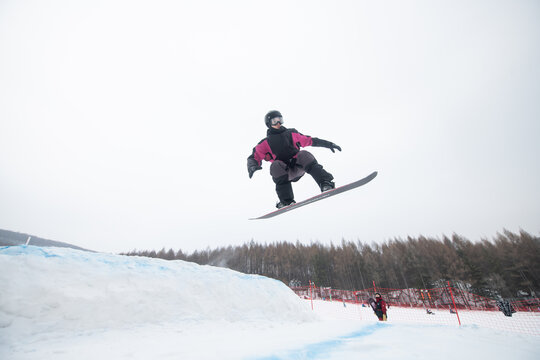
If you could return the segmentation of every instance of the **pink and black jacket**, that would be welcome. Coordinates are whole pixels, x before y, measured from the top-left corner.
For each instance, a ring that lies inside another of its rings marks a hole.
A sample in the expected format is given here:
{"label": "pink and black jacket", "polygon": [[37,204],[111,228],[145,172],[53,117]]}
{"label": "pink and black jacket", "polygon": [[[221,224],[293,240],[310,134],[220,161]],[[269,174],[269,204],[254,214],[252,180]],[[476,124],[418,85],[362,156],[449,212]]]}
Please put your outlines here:
{"label": "pink and black jacket", "polygon": [[252,153],[247,160],[248,168],[251,166],[259,166],[262,164],[262,160],[273,162],[276,160],[280,160],[288,164],[292,159],[296,157],[301,147],[312,146],[317,146],[317,140],[324,141],[301,134],[295,129],[288,129],[282,126],[278,129],[272,128],[268,129],[266,138],[260,141],[254,148]]}

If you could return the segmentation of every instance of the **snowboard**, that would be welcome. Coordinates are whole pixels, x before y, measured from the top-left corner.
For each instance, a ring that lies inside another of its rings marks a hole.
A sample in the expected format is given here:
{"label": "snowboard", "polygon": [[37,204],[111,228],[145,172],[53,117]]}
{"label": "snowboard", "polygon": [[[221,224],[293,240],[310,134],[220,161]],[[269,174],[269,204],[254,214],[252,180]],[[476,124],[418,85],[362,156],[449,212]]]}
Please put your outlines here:
{"label": "snowboard", "polygon": [[377,312],[377,306],[376,302],[373,298],[369,298],[368,301],[369,305],[370,305],[374,312]]}
{"label": "snowboard", "polygon": [[318,201],[331,197],[355,188],[359,187],[368,183],[372,180],[377,176],[377,170],[366,177],[351,183],[322,193],[315,196],[291,205],[282,208],[264,215],[254,218],[249,219],[251,220],[266,219],[274,217],[298,208],[312,203]]}

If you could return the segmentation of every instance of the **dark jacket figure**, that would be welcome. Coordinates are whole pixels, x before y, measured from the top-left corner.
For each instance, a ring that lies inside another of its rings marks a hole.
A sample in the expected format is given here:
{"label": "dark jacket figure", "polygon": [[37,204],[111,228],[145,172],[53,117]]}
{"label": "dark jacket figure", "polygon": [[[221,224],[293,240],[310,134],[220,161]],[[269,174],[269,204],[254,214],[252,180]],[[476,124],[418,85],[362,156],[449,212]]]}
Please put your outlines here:
{"label": "dark jacket figure", "polygon": [[387,308],[386,303],[382,298],[380,293],[376,293],[375,296],[376,304],[376,308],[375,313],[381,322],[382,321],[387,321]]}
{"label": "dark jacket figure", "polygon": [[516,311],[508,300],[498,300],[497,303],[498,306],[500,311],[502,311],[505,316],[511,317],[513,313],[517,312]]}
{"label": "dark jacket figure", "polygon": [[279,111],[271,111],[265,115],[265,123],[268,128],[267,137],[260,141],[247,159],[247,166],[250,179],[256,171],[262,169],[261,165],[263,160],[271,162],[270,173],[276,186],[276,190],[279,200],[276,207],[281,208],[295,203],[292,186],[292,182],[296,182],[306,173],[310,174],[320,187],[322,192],[330,190],[334,188],[333,176],[324,169],[310,152],[300,149],[308,146],[325,147],[335,152],[334,148],[341,151],[340,147],[333,143],[328,141],[303,135],[295,129],[288,129],[283,126],[283,117]]}

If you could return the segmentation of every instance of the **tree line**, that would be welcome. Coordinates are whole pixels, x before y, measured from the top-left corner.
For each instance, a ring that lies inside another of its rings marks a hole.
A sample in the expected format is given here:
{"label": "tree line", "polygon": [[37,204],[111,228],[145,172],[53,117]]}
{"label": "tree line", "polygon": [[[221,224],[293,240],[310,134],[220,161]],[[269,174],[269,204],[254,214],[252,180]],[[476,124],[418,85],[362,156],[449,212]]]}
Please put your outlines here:
{"label": "tree line", "polygon": [[205,265],[225,267],[248,274],[257,274],[277,279],[291,286],[306,286],[311,280],[318,286],[347,290],[357,290],[372,287],[374,281],[377,287],[388,288],[420,288],[427,289],[440,286],[447,281],[458,283],[475,293],[483,296],[513,298],[540,296],[540,238],[521,230],[518,234],[505,230],[490,240],[484,239],[474,242],[456,234],[450,237],[432,238],[422,236],[392,239],[381,244],[344,241],[339,244],[324,245],[317,242],[309,244],[282,242],[263,244],[252,241],[240,246],[230,246],[204,250],[186,254],[179,250],[142,251],[134,250],[123,255],[152,257],[170,260],[183,260]]}

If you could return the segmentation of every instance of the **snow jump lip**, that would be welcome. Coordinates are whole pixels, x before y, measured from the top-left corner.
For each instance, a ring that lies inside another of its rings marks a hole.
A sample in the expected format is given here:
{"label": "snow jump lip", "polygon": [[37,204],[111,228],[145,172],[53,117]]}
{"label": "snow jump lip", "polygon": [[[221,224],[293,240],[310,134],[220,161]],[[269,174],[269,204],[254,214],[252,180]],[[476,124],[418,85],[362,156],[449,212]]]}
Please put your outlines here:
{"label": "snow jump lip", "polygon": [[375,171],[364,178],[340,187],[330,190],[307,199],[291,205],[282,208],[256,218],[250,218],[249,220],[267,219],[309,204],[353,189],[359,187],[368,183],[376,177],[379,172]]}

